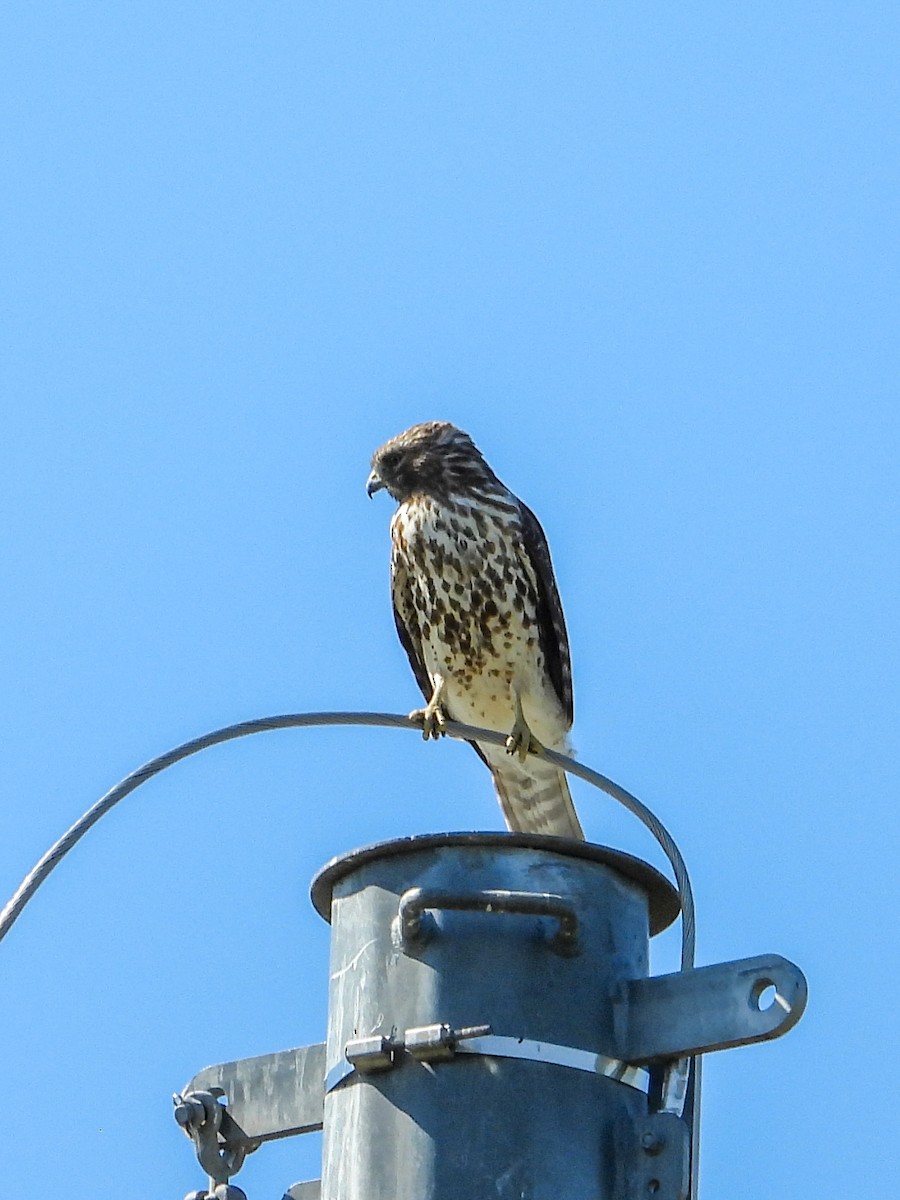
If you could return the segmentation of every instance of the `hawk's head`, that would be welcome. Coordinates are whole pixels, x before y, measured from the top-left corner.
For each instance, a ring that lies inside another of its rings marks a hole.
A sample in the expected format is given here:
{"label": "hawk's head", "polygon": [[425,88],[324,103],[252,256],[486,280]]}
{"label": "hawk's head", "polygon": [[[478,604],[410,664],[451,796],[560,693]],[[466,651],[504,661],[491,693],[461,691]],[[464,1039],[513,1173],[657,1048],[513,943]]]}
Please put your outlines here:
{"label": "hawk's head", "polygon": [[371,472],[367,482],[367,492],[370,497],[383,487],[399,503],[418,493],[446,498],[453,494],[463,494],[475,487],[492,490],[502,486],[468,435],[450,423],[434,421],[415,425],[382,445],[373,455]]}

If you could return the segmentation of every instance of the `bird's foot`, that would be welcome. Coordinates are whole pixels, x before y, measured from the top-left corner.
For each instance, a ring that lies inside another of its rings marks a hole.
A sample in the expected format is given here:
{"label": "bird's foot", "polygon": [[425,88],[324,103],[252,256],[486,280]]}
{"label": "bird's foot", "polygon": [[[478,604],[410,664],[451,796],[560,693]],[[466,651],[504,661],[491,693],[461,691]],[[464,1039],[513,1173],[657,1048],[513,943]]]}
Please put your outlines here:
{"label": "bird's foot", "polygon": [[446,717],[440,702],[445,683],[444,677],[436,673],[432,678],[433,691],[430,699],[425,708],[413,710],[408,716],[411,721],[421,722],[423,731],[423,739],[427,741],[431,738],[437,739],[446,734]]}
{"label": "bird's foot", "polygon": [[446,734],[446,717],[440,703],[429,703],[426,707],[414,710],[408,714],[410,720],[421,723],[423,732],[423,739],[427,741],[432,738],[436,740]]}
{"label": "bird's foot", "polygon": [[512,731],[506,739],[505,744],[507,754],[512,755],[518,754],[520,761],[524,762],[529,753],[540,754],[544,749],[543,745],[534,737],[521,712],[518,710]]}

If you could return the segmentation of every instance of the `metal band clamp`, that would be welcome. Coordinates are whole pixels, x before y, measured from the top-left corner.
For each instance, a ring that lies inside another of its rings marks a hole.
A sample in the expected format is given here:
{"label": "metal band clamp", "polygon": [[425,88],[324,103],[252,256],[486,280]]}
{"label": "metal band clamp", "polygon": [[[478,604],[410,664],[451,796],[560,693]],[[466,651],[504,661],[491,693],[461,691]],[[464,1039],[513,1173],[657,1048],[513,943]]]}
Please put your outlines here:
{"label": "metal band clamp", "polygon": [[399,1065],[403,1053],[422,1061],[446,1060],[458,1054],[478,1055],[540,1062],[604,1076],[644,1092],[649,1088],[649,1073],[644,1068],[598,1053],[536,1040],[492,1034],[489,1026],[478,1026],[455,1030],[444,1024],[408,1029],[403,1038],[389,1039],[379,1035],[346,1043],[344,1060],[336,1064],[326,1075],[325,1090],[327,1094],[356,1072],[367,1074],[391,1069]]}

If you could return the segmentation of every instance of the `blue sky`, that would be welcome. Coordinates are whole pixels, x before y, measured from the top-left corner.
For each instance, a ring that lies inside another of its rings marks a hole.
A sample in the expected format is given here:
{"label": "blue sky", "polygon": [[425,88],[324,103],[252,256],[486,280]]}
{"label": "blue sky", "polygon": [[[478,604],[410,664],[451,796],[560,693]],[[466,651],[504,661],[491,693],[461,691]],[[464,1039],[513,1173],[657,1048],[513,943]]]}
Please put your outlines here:
{"label": "blue sky", "polygon": [[[897,805],[898,148],[897,10],[884,4],[263,4],[25,4],[11,0],[0,45],[3,174],[0,191],[2,593],[1,889],[8,894],[48,845],[119,777],[162,750],[221,724],[268,713],[335,708],[407,711],[419,698],[392,626],[387,585],[389,500],[364,496],[370,451],[415,420],[447,418],[469,430],[501,477],[538,512],[551,541],[573,646],[578,754],[650,803],[678,837],[697,890],[700,963],[779,951],[803,967],[812,989],[808,1015],[784,1041],[712,1057],[706,1068],[702,1193],[709,1197],[874,1195],[898,1147],[874,1075],[896,1035]],[[327,930],[306,899],[310,875],[331,856],[375,840],[443,829],[498,828],[501,819],[485,770],[468,748],[396,732],[308,731],[272,734],[208,751],[137,791],[58,869],[1,948],[0,1035],[6,1100],[2,1194],[24,1198],[62,1187],[73,1200],[119,1195],[125,1186],[176,1198],[204,1181],[170,1114],[169,1095],[205,1064],[321,1040],[325,1027]],[[236,1180],[257,1200],[317,1172],[315,1138],[261,1148]],[[588,836],[661,862],[650,839],[600,796],[574,785]],[[666,933],[655,948],[656,970],[674,969],[677,939]]]}

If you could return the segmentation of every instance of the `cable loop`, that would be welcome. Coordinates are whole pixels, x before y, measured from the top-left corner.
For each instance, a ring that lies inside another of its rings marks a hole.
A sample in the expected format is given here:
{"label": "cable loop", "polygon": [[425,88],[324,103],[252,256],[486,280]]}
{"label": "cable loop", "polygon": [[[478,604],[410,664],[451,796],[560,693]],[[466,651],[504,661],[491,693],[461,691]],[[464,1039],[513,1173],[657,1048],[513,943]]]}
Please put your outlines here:
{"label": "cable loop", "polygon": [[[0,941],[5,937],[31,898],[54,868],[100,818],[139,786],[176,763],[209,747],[253,734],[283,729],[334,726],[386,727],[421,731],[421,723],[399,714],[368,712],[321,712],[277,715],[241,722],[218,729],[191,740],[151,760],[124,778],[95,803],[47,852],[24,879],[0,915]],[[695,919],[693,894],[686,866],[677,845],[660,820],[638,799],[605,776],[564,755],[545,749],[540,755],[556,766],[601,790],[626,808],[648,828],[669,860],[674,874],[681,904],[682,928],[681,970],[693,967],[695,947]],[[506,738],[504,734],[447,720],[446,733],[453,738],[470,741],[475,740],[504,745]]]}

